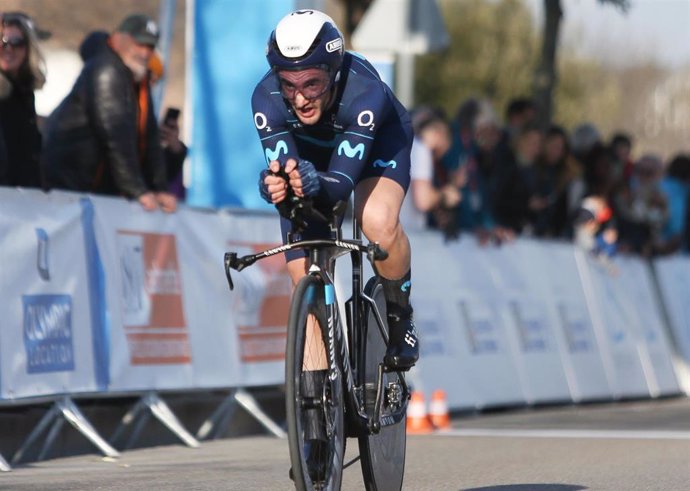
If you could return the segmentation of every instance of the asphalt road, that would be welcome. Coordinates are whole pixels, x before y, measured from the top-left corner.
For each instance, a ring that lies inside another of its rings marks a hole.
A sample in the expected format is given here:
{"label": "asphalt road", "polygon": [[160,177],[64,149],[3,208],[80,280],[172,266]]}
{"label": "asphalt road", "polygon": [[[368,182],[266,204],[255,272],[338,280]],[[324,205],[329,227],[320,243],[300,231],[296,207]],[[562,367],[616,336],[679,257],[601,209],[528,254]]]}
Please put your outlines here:
{"label": "asphalt road", "polygon": [[[690,490],[690,400],[684,398],[649,402],[635,402],[522,410],[453,418],[453,430],[444,433],[408,436],[408,455],[404,490],[534,491],[614,490],[619,491],[648,490]],[[0,473],[0,489],[17,491],[104,490],[292,490],[287,474],[289,467],[287,441],[265,436],[205,441],[200,449],[192,449],[176,445],[127,451],[116,461],[92,455],[52,460],[20,466],[8,473]],[[349,490],[363,489],[359,464],[346,469],[343,488]],[[350,440],[349,456],[355,456],[356,441]]]}

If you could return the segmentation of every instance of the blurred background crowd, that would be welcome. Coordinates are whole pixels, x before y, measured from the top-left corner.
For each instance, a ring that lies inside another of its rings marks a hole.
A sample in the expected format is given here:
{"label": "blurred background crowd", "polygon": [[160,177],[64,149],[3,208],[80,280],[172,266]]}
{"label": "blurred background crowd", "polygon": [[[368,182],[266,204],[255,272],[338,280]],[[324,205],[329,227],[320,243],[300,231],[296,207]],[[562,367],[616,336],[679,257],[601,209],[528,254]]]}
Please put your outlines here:
{"label": "blurred background crowd", "polygon": [[[605,137],[592,123],[582,123],[570,131],[554,123],[543,129],[537,123],[538,107],[532,99],[526,97],[512,99],[500,114],[488,99],[467,99],[449,116],[445,108],[419,106],[412,111],[416,137],[413,153],[413,179],[410,194],[416,209],[424,215],[416,226],[436,228],[450,240],[457,238],[464,232],[473,232],[482,243],[501,243],[522,236],[577,241],[591,251],[608,255],[618,252],[653,256],[687,251],[690,216],[688,212],[688,191],[690,187],[690,154],[678,153],[666,161],[654,154],[636,155],[634,137],[621,131]],[[426,174],[414,170],[428,161]]]}

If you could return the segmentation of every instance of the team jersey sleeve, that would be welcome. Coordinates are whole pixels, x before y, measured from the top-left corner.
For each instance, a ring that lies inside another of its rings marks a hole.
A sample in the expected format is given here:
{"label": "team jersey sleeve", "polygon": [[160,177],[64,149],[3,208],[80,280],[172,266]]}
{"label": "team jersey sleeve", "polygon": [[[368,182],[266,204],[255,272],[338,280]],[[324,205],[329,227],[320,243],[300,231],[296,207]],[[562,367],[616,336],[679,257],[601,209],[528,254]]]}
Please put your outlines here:
{"label": "team jersey sleeve", "polygon": [[266,165],[276,159],[283,167],[289,158],[299,159],[296,143],[289,130],[286,112],[281,106],[283,102],[279,93],[273,94],[264,84],[259,84],[254,91],[252,98],[252,109],[254,121],[263,149]]}

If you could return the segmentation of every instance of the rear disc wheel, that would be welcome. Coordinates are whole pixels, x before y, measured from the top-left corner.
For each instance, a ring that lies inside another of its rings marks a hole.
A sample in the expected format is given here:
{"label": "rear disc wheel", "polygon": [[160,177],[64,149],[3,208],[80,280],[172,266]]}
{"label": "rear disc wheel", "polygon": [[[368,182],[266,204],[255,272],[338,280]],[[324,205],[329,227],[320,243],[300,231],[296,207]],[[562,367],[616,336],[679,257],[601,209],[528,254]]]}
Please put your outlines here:
{"label": "rear disc wheel", "polygon": [[[371,491],[400,490],[403,482],[406,450],[406,416],[398,423],[382,427],[378,434],[370,434],[359,437],[360,460],[366,489]],[[386,351],[386,343],[380,332],[374,313],[368,306],[364,313],[366,324],[363,339],[365,346],[365,355],[363,371],[367,414],[371,418],[374,410],[378,373],[378,366],[382,361]],[[401,373],[397,372],[384,373],[384,399],[381,414],[382,418],[389,414],[406,402],[402,399]],[[376,278],[371,278],[367,284],[364,291],[368,296],[374,299],[384,322],[386,318],[386,306],[382,287]]]}

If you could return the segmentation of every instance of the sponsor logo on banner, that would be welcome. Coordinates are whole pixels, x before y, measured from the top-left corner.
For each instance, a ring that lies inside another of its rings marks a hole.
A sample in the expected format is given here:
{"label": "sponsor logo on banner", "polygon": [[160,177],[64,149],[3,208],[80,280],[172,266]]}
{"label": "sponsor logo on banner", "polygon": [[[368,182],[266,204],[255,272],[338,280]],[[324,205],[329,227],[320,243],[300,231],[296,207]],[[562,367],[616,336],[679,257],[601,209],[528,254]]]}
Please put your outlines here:
{"label": "sponsor logo on banner", "polygon": [[523,352],[541,352],[548,351],[549,345],[547,338],[546,326],[543,318],[536,307],[522,302],[514,301],[510,303],[510,309],[515,320],[521,345]]}
{"label": "sponsor logo on banner", "polygon": [[[279,254],[258,261],[254,267],[245,269],[238,277],[234,295],[233,314],[237,321],[241,360],[245,363],[251,363],[284,360],[285,354],[288,313],[292,291],[292,286],[283,255]],[[248,244],[229,243],[230,248],[238,251],[239,255],[259,252],[280,245],[273,243]]]}
{"label": "sponsor logo on banner", "polygon": [[594,351],[595,347],[592,329],[590,324],[586,317],[586,311],[584,306],[580,306],[570,305],[564,302],[557,303],[557,309],[562,328],[567,342],[570,353],[579,353]]}
{"label": "sponsor logo on banner", "polygon": [[174,235],[117,230],[117,249],[119,257],[121,277],[120,291],[121,295],[122,318],[130,353],[130,364],[136,365],[191,364],[191,348],[183,308],[182,283]]}
{"label": "sponsor logo on banner", "polygon": [[42,280],[46,281],[50,281],[49,260],[49,240],[47,232],[41,228],[35,228],[38,243],[37,246],[37,270]]}
{"label": "sponsor logo on banner", "polygon": [[74,370],[74,355],[72,327],[72,299],[70,295],[42,294],[44,295],[23,295],[23,336],[27,359],[27,372],[31,374]]}
{"label": "sponsor logo on banner", "polygon": [[458,302],[458,308],[464,324],[469,346],[473,354],[494,354],[499,352],[500,343],[495,319],[487,306],[475,302],[471,303],[463,300]]}
{"label": "sponsor logo on banner", "polygon": [[[439,314],[442,310],[439,300],[426,297],[417,297],[412,300],[414,309],[415,319],[415,324],[421,341],[420,348],[422,356],[443,356],[452,355],[451,350],[451,343],[448,343],[448,339],[449,333],[444,332],[444,325],[441,320]],[[407,282],[402,286],[407,290],[404,286],[411,282]]]}

